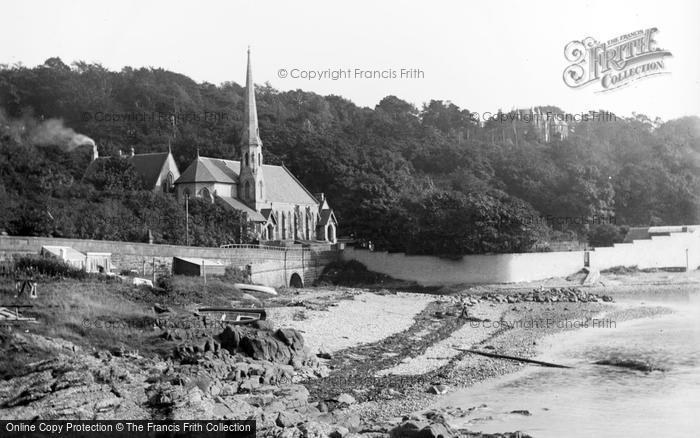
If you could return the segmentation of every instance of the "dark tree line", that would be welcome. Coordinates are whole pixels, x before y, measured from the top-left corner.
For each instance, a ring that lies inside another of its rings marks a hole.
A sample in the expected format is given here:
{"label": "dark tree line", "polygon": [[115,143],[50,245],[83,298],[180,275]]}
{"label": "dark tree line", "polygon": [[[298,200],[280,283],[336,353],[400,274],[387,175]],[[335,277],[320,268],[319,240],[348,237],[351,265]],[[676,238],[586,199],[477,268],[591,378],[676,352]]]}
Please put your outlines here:
{"label": "dark tree line", "polygon": [[[471,253],[526,251],[555,240],[594,238],[594,242],[620,240],[620,226],[698,223],[700,219],[700,118],[688,117],[664,122],[643,116],[571,123],[569,137],[546,142],[532,124],[522,120],[477,122],[469,111],[448,102],[432,101],[419,108],[390,95],[373,108],[359,107],[340,96],[323,96],[299,90],[281,93],[267,85],[257,87],[258,109],[266,163],[286,165],[313,192],[326,192],[341,224],[341,234],[374,244],[375,248],[424,254],[457,255]],[[159,69],[124,69],[116,73],[96,64],[78,62],[69,67],[56,57],[33,69],[17,66],[0,68],[0,128],[4,129],[0,154],[0,199],[6,205],[22,205],[0,213],[0,226],[12,233],[39,234],[50,232],[40,211],[61,203],[74,209],[85,208],[84,215],[66,215],[61,233],[86,237],[136,239],[141,231],[117,231],[91,223],[89,217],[137,213],[141,201],[166,216],[182,217],[181,206],[164,196],[144,193],[113,172],[114,182],[82,182],[90,148],[71,150],[34,145],[28,131],[43,120],[59,118],[69,127],[96,140],[101,155],[115,155],[132,147],[138,152],[165,151],[169,144],[182,171],[200,150],[201,155],[237,159],[236,145],[241,131],[243,88],[237,84],[197,84],[186,76]],[[162,241],[180,243],[182,224],[171,224],[158,233]],[[151,119],[104,121],[104,115],[152,115]],[[17,160],[18,148],[24,148],[42,159]],[[201,245],[226,238],[208,236],[198,241]],[[563,112],[555,107],[542,107],[542,111]]]}

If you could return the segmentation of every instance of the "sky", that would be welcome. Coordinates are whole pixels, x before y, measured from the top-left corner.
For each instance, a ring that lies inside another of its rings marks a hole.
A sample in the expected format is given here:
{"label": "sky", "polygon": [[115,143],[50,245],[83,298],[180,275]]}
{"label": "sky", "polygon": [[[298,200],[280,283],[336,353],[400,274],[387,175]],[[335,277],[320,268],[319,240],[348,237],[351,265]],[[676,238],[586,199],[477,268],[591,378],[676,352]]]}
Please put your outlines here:
{"label": "sky", "polygon": [[[518,1],[478,2],[433,0],[427,1],[265,1],[82,1],[65,2],[26,0],[3,4],[0,31],[0,64],[35,66],[56,55],[67,63],[79,60],[99,63],[114,71],[126,66],[163,68],[184,74],[197,81],[218,84],[229,80],[244,84],[246,48],[251,47],[255,82],[283,90],[301,89],[325,95],[340,95],[362,106],[374,107],[384,96],[393,95],[419,106],[432,99],[450,101],[463,108],[482,113],[543,105],[555,105],[572,114],[603,109],[625,116],[635,112],[668,119],[687,115],[700,115],[700,2],[687,0],[581,1],[566,4],[560,1]],[[589,37],[602,42],[640,29],[657,27],[656,45],[673,53],[664,60],[666,73],[634,82],[630,86],[603,93],[592,87],[568,88],[562,80],[563,71],[569,64],[563,53],[567,43]],[[423,72],[415,78],[358,78],[355,71],[393,70],[399,76],[402,69],[417,69]],[[301,78],[302,72],[351,69],[352,76],[336,80]]]}

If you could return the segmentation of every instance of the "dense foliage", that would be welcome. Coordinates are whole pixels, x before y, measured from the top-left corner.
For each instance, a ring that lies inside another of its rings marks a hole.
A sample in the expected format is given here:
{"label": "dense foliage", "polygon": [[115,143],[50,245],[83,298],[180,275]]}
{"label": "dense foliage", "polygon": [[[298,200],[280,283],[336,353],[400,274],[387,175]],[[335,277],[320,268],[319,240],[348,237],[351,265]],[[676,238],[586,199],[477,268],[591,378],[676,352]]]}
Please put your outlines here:
{"label": "dense foliage", "polygon": [[187,243],[188,226],[190,244],[201,246],[214,246],[239,241],[242,232],[245,241],[249,232],[241,216],[221,205],[194,198],[189,200],[189,219],[187,224],[184,206],[171,195],[144,190],[135,170],[126,160],[115,158],[104,161],[96,171],[83,179],[88,162],[78,150],[67,152],[56,146],[36,146],[22,138],[16,140],[5,135],[0,142],[0,228],[13,235],[37,235],[59,237],[76,237],[89,239],[183,244]]}
{"label": "dense foliage", "polygon": [[21,257],[15,261],[14,268],[21,273],[18,278],[34,278],[38,276],[53,278],[64,278],[85,279],[88,275],[86,271],[75,267],[63,261],[56,258],[31,255]]}
{"label": "dense foliage", "polygon": [[[385,97],[374,109],[358,107],[346,99],[300,91],[279,92],[266,85],[257,87],[258,109],[266,163],[284,164],[313,192],[325,192],[341,224],[340,232],[383,249],[428,254],[455,255],[470,253],[525,251],[545,247],[551,240],[586,239],[600,223],[630,226],[697,223],[700,219],[700,119],[692,116],[664,122],[643,116],[570,122],[572,134],[546,143],[530,121],[516,120],[477,122],[471,113],[448,102],[431,101],[419,109],[395,96]],[[183,208],[168,196],[145,193],[130,185],[131,177],[81,181],[89,159],[89,148],[53,148],[42,136],[32,135],[45,119],[60,118],[71,128],[96,140],[100,155],[113,155],[134,146],[137,152],[165,151],[169,144],[182,171],[200,150],[201,155],[236,159],[243,109],[243,89],[238,84],[198,84],[185,76],[160,69],[124,69],[118,73],[83,61],[68,66],[56,57],[33,69],[19,66],[0,68],[0,105],[5,111],[0,153],[0,202],[9,207],[0,212],[0,227],[13,234],[51,234],[132,240],[142,239],[147,228],[157,230],[159,241],[183,243]],[[196,244],[224,243],[232,237],[210,229],[195,231]],[[226,225],[226,214],[211,205],[199,207],[217,224]],[[162,218],[158,227],[144,227],[142,219],[147,213]],[[125,219],[119,226],[104,226],[103,220]],[[563,112],[555,107],[542,107],[542,111]]]}

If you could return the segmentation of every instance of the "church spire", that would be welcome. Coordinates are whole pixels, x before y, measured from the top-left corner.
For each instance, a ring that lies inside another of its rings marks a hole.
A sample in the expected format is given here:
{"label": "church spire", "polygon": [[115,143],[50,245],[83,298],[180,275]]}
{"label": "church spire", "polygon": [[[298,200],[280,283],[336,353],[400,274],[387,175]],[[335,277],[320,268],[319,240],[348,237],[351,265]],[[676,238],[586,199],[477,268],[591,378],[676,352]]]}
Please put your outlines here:
{"label": "church spire", "polygon": [[250,48],[248,48],[248,57],[245,96],[244,123],[240,146],[240,153],[241,161],[238,185],[238,197],[258,212],[265,200],[265,188],[263,174],[262,142],[259,135],[258,123],[255,94],[250,53]]}
{"label": "church spire", "polygon": [[251,58],[249,46],[248,48],[246,83],[245,97],[244,120],[244,130],[242,138],[242,146],[262,146],[262,142],[259,136],[259,133],[254,84],[253,82]]}

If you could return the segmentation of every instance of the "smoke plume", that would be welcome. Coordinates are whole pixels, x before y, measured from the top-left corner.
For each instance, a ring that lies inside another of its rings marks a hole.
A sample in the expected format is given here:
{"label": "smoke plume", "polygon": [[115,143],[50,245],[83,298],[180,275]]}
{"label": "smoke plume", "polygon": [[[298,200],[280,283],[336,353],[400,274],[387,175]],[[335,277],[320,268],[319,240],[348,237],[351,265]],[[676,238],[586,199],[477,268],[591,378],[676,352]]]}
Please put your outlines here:
{"label": "smoke plume", "polygon": [[56,119],[49,119],[49,120],[41,122],[30,131],[29,138],[30,142],[38,146],[58,146],[67,151],[71,151],[80,146],[95,146],[95,142],[90,138],[82,134],[78,134],[72,129],[65,126],[62,120]]}

